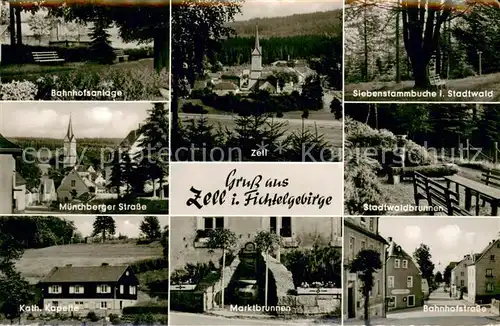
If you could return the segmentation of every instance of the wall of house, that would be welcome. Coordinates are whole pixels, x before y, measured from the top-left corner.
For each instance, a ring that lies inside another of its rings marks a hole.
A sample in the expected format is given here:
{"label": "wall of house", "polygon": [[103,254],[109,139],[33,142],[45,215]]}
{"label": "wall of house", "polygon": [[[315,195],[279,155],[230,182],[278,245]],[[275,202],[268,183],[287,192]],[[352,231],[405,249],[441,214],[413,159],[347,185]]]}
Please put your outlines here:
{"label": "wall of house", "polygon": [[467,269],[468,277],[468,292],[467,296],[464,296],[464,299],[472,303],[475,303],[476,301],[476,265],[469,265]]}
{"label": "wall of house", "polygon": [[[46,309],[51,306],[55,306],[54,302],[57,302],[58,307],[66,307],[70,308],[74,310],[74,314],[85,315],[89,312],[92,311],[99,315],[108,315],[112,313],[117,314],[121,314],[120,303],[122,308],[133,306],[137,304],[137,300],[114,299],[65,299],[60,298],[56,299],[43,299],[43,308]],[[108,308],[106,309],[101,308],[101,302],[106,302]]]}
{"label": "wall of house", "polygon": [[[423,305],[422,279],[419,271],[411,259],[411,258],[406,255],[397,257],[393,256],[388,259],[386,267],[387,273],[387,297],[394,297],[394,306],[389,309],[391,310],[403,309],[410,307],[418,307]],[[394,287],[389,289],[389,277],[394,276]],[[407,278],[411,276],[413,280],[412,288],[407,286]],[[410,306],[408,305],[409,301],[409,296],[414,296],[414,305]],[[395,259],[399,259],[400,268],[395,268]],[[408,267],[403,269],[403,260],[407,261]]]}
{"label": "wall of house", "polygon": [[16,212],[24,212],[26,208],[26,201],[27,203],[26,194],[26,185],[22,185],[20,186],[16,186],[15,189],[14,193],[15,207]]}
{"label": "wall of house", "polygon": [[[490,303],[491,299],[495,297],[500,297],[500,241],[498,241],[490,248],[489,248],[479,260],[475,262],[475,273],[476,278],[475,287],[475,301],[478,303]],[[486,276],[486,269],[492,269],[492,276]],[[487,291],[487,284],[492,284],[492,291]],[[489,259],[493,255],[495,259]]]}
{"label": "wall of house", "polygon": [[[196,240],[196,231],[204,228],[204,222],[203,217],[171,217],[171,230],[177,230],[170,235],[171,258],[171,270],[184,267],[188,263],[204,262],[213,261],[216,265],[221,255],[220,250],[211,251],[203,247],[203,243]],[[314,243],[325,244],[340,245],[342,230],[341,217],[291,217],[292,238],[284,240],[285,248],[281,248],[281,252],[298,247],[304,248],[311,247]],[[259,230],[269,230],[270,224],[270,217],[224,217],[224,227],[229,229],[236,233],[238,241],[238,246],[241,247],[247,243],[252,241]]]}
{"label": "wall of house", "polygon": [[[384,297],[385,287],[385,258],[385,245],[380,241],[347,226],[344,226],[344,240],[343,283],[344,298],[343,301],[343,309],[344,319],[355,318],[363,318],[364,310],[364,299],[361,290],[361,283],[355,273],[350,273],[348,267],[358,252],[362,250],[362,242],[366,249],[372,249],[378,251],[381,256],[381,261],[383,266],[381,270],[374,274],[374,288],[371,293],[372,294],[369,300],[369,313],[372,317],[376,316],[381,317],[385,316],[385,301]],[[359,218],[347,218],[350,222],[355,223],[359,226],[364,225],[369,231],[370,225],[365,223],[370,219],[366,218],[366,222],[361,222]],[[373,231],[375,235],[378,229],[377,221],[374,217],[373,224]],[[354,316],[349,316],[350,304],[354,312]],[[349,302],[349,294],[352,288],[353,298]],[[350,244],[351,238],[354,242],[354,249]]]}
{"label": "wall of house", "polygon": [[451,273],[451,289],[453,297],[460,298],[461,292],[461,287],[468,287],[468,271],[467,266],[472,263],[472,257],[464,257],[464,259],[457,264]]}
{"label": "wall of house", "polygon": [[[75,189],[77,193],[77,197],[88,191],[88,188],[82,180],[80,176],[76,172],[72,172],[66,176],[63,180],[57,191],[59,201],[64,202],[66,197],[70,201],[73,197],[70,193]],[[73,188],[71,185],[71,181],[75,180],[75,185]]]}
{"label": "wall of house", "polygon": [[0,214],[13,214],[13,195],[12,193],[14,184],[13,183],[13,175],[15,168],[15,161],[12,155],[8,154],[0,154]]}

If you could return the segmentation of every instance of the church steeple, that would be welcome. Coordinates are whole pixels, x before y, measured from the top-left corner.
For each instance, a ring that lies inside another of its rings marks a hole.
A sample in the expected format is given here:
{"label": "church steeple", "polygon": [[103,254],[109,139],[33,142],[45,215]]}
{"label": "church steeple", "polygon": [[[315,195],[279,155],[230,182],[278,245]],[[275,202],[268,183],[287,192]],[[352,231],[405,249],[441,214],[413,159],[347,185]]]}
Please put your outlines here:
{"label": "church steeple", "polygon": [[261,55],[261,49],[262,51],[260,44],[258,28],[258,25],[256,25],[255,43],[254,48],[252,55]]}
{"label": "church steeple", "polygon": [[70,116],[67,131],[65,138],[65,140],[72,141],[74,139],[74,135],[72,125],[72,118],[70,114]]}

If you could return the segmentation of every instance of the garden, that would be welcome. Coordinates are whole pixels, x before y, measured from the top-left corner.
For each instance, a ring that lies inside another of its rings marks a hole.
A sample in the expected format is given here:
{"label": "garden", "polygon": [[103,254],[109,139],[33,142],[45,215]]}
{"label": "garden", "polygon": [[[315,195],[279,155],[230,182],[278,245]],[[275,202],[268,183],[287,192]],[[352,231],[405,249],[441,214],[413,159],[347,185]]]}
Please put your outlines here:
{"label": "garden", "polygon": [[[498,186],[496,180],[499,168],[498,149],[500,118],[500,111],[497,105],[447,105],[401,104],[381,105],[354,104],[346,107],[345,132],[346,145],[345,152],[345,204],[347,214],[356,215],[433,215],[430,206],[447,206],[438,202],[446,196],[454,197],[449,202],[466,215],[495,215],[495,203],[487,196],[497,196]],[[418,208],[414,199],[419,195],[414,177],[415,173],[423,176],[432,187],[439,188],[442,194],[431,193],[430,197],[436,201],[427,208]],[[451,213],[444,207],[441,212]],[[475,197],[476,201],[472,202],[470,197]],[[456,183],[456,187],[449,186]]]}

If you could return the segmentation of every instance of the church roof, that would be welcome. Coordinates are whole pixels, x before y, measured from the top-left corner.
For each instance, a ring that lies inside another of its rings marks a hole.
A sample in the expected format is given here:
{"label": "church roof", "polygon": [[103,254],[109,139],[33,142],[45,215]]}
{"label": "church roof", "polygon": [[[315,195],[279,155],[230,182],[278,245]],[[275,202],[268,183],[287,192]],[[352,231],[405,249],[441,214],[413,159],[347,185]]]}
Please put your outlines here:
{"label": "church roof", "polygon": [[17,145],[11,142],[4,137],[0,134],[0,154],[20,154],[22,151],[22,149]]}
{"label": "church roof", "polygon": [[68,126],[67,132],[65,138],[65,140],[69,140],[70,141],[74,139],[74,134],[72,126],[72,119],[70,115]]}
{"label": "church roof", "polygon": [[252,53],[252,55],[261,55],[262,53],[262,49],[260,45],[259,35],[258,30],[258,26],[256,26],[256,30],[255,41],[254,49]]}

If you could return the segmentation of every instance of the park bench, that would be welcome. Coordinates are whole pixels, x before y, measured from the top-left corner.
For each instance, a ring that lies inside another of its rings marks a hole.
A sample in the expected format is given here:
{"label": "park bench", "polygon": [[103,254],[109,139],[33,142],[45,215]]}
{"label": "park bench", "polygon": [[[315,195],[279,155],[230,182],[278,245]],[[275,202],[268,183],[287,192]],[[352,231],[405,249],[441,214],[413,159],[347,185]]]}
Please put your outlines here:
{"label": "park bench", "polygon": [[[500,188],[500,171],[491,169],[487,169],[489,170],[484,171],[481,176],[481,180],[484,184],[488,186],[492,186],[496,188]],[[482,204],[483,208],[485,206],[486,202],[485,198],[483,196]]]}
{"label": "park bench", "polygon": [[36,63],[54,63],[59,62],[61,63],[65,61],[65,59],[59,57],[56,51],[47,51],[43,52],[32,52],[32,54],[33,58]]}
{"label": "park bench", "polygon": [[115,57],[115,62],[123,62],[128,61],[129,55],[126,55],[124,51],[125,50],[119,49],[115,49],[114,52],[116,59]]}
{"label": "park bench", "polygon": [[[470,216],[471,214],[466,210],[459,206],[459,195],[447,187],[415,171],[413,178],[414,190],[414,195],[416,206],[419,206],[421,200],[427,200],[428,206],[431,207],[441,207],[445,213],[450,216],[454,215],[457,216]],[[429,214],[434,215],[434,211],[430,210]]]}
{"label": "park bench", "polygon": [[446,88],[446,84],[445,81],[440,78],[439,74],[432,74],[432,72],[429,76],[430,85],[436,87],[437,89],[441,89]]}

